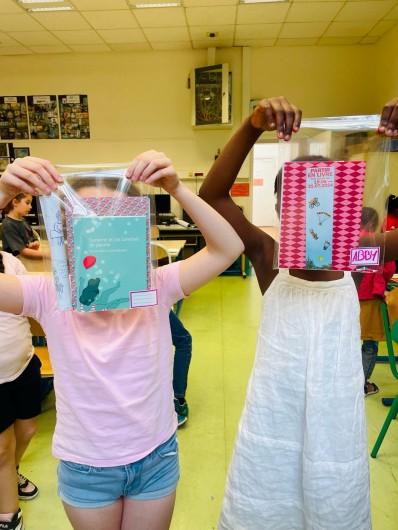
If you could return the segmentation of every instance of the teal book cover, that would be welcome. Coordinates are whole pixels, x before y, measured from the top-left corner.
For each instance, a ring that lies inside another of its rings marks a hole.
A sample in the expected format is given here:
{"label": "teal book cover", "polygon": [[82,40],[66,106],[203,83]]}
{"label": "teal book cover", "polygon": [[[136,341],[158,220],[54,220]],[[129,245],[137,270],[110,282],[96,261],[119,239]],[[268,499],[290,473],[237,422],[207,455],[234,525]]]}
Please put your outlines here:
{"label": "teal book cover", "polygon": [[104,207],[107,203],[102,199],[88,199],[91,207],[95,204],[98,215],[88,216],[67,215],[67,224],[70,277],[73,309],[80,312],[99,311],[131,308],[136,307],[131,298],[137,293],[149,291],[151,287],[149,205],[148,199],[143,197],[128,198],[123,215],[104,215]]}

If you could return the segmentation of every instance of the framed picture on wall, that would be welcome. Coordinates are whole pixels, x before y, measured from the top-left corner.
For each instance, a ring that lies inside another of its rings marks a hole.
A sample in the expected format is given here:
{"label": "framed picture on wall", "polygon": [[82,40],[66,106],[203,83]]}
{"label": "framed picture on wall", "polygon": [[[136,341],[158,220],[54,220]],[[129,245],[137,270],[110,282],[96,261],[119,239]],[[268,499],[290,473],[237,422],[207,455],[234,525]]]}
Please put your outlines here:
{"label": "framed picture on wall", "polygon": [[10,162],[10,158],[6,157],[0,157],[0,174],[2,174],[5,170],[7,166]]}
{"label": "framed picture on wall", "polygon": [[0,157],[8,157],[9,152],[8,151],[8,144],[6,143],[0,143]]}
{"label": "framed picture on wall", "polygon": [[14,147],[13,150],[13,155],[14,159],[17,158],[22,158],[30,155],[30,149],[27,147]]}

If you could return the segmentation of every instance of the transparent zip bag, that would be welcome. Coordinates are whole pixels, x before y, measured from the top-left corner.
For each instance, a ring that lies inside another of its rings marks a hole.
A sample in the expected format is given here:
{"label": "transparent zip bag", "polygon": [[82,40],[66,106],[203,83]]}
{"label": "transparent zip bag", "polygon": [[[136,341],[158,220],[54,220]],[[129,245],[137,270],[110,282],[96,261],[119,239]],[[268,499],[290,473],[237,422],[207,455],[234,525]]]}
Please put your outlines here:
{"label": "transparent zip bag", "polygon": [[317,270],[335,270],[357,272],[381,272],[384,261],[385,238],[382,227],[387,211],[390,138],[376,134],[380,116],[350,116],[321,118],[303,121],[299,133],[288,143],[280,142],[279,155],[279,170],[275,183],[278,218],[279,242],[275,245],[274,268]]}
{"label": "transparent zip bag", "polygon": [[56,191],[47,196],[43,195],[39,198],[39,218],[44,229],[42,233],[42,245],[49,247],[51,258],[51,266],[59,310],[74,310],[78,312],[88,312],[136,308],[157,305],[157,292],[152,287],[151,271],[158,264],[151,245],[152,234],[156,233],[155,224],[156,214],[153,187],[140,182],[132,183],[124,177],[128,164],[113,164],[111,165],[55,166],[65,182]]}

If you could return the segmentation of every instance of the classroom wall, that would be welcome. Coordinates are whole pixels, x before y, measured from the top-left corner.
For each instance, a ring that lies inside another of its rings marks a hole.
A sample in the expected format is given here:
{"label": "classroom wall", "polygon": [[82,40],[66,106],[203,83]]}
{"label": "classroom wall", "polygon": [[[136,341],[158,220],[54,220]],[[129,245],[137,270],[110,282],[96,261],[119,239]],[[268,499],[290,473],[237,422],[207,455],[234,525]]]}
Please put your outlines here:
{"label": "classroom wall", "polygon": [[[376,45],[352,46],[290,46],[274,48],[253,48],[246,57],[241,48],[219,49],[215,50],[215,63],[228,62],[233,75],[233,103],[234,125],[228,130],[199,130],[191,128],[191,92],[187,87],[189,73],[193,68],[208,65],[208,50],[81,54],[0,57],[2,76],[1,95],[64,94],[88,93],[91,131],[91,140],[25,140],[13,142],[17,146],[29,146],[32,154],[61,164],[111,162],[127,162],[137,153],[152,148],[166,152],[194,191],[198,191],[202,180],[189,177],[195,172],[208,172],[218,148],[222,147],[248,111],[249,100],[283,94],[302,107],[305,117],[379,112],[388,91],[382,85],[392,78],[395,85],[398,80],[397,55],[389,63],[387,50],[393,46],[396,53],[397,30]],[[249,181],[252,165],[248,159],[238,176],[242,181]],[[250,210],[250,199],[243,198],[236,201],[244,206],[246,213]],[[246,86],[249,97],[242,101],[242,91]]]}

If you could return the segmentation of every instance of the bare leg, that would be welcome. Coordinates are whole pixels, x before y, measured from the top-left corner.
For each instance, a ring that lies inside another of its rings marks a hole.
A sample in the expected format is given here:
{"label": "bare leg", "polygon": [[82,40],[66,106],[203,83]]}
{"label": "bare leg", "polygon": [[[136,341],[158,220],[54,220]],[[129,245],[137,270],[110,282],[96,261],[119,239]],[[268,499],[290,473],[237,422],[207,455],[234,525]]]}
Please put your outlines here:
{"label": "bare leg", "polygon": [[121,530],[167,530],[169,529],[175,502],[175,493],[166,497],[155,500],[147,500],[143,501],[128,499],[121,499],[115,503],[105,507],[92,509],[86,508],[76,508],[69,505],[64,502],[64,508],[70,522],[75,530]]}
{"label": "bare leg", "polygon": [[107,506],[99,508],[77,508],[69,505],[63,502],[64,508],[68,518],[73,527],[74,530],[117,530],[121,528],[121,524],[123,513],[123,500],[120,499],[116,502]]}
{"label": "bare leg", "polygon": [[36,418],[32,418],[24,420],[17,419],[14,424],[14,429],[16,442],[15,457],[16,466],[18,466],[20,462],[22,457],[26,450],[32,438],[37,430],[37,423]]}
{"label": "bare leg", "polygon": [[121,530],[169,530],[176,497],[176,492],[162,498],[153,500],[142,500],[124,499],[123,521],[122,522]]}
{"label": "bare leg", "polygon": [[16,442],[14,432],[14,426],[12,425],[0,434],[0,513],[10,515],[16,513],[18,509],[18,500],[17,479],[15,467],[15,454]]}
{"label": "bare leg", "polygon": [[[15,455],[15,459],[14,474],[15,472],[15,466],[19,465],[20,461],[37,429],[37,425],[36,418],[32,418],[24,420],[17,419],[14,424],[14,430],[16,442]],[[23,490],[24,492],[29,493],[35,489],[35,484],[29,483]]]}

